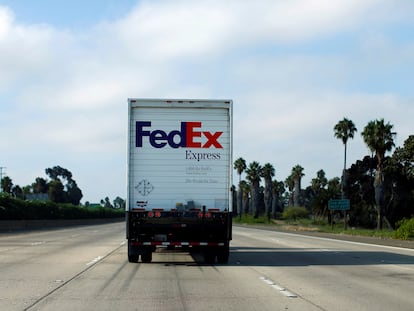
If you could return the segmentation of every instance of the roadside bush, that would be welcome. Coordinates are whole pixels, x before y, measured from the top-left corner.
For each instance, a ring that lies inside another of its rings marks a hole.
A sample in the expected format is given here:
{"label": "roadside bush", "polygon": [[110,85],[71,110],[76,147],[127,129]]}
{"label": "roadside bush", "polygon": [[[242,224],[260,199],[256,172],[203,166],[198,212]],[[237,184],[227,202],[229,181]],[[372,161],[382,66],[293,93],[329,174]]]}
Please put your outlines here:
{"label": "roadside bush", "polygon": [[291,220],[295,221],[298,219],[308,218],[309,217],[309,213],[307,209],[304,207],[289,207],[284,210],[282,215],[285,220]]}
{"label": "roadside bush", "polygon": [[111,218],[124,217],[125,211],[123,210],[117,210],[109,208],[99,207],[96,208],[92,207],[79,206],[66,203],[66,204],[55,203],[50,201],[27,201],[14,198],[6,194],[0,194],[0,220],[27,220],[50,219],[81,219],[104,218]]}
{"label": "roadside bush", "polygon": [[408,240],[410,239],[414,239],[414,218],[410,218],[412,219],[404,219],[398,222],[397,224],[398,228],[395,232],[395,238],[400,239]]}

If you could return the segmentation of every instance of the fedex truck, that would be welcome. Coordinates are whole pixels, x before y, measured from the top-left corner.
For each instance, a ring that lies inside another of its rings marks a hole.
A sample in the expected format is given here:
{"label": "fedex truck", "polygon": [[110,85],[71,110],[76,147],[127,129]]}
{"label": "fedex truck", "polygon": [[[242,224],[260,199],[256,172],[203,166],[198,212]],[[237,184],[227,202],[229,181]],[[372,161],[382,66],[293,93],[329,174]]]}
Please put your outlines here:
{"label": "fedex truck", "polygon": [[229,250],[232,231],[232,100],[128,99],[129,112],[128,157],[126,220],[126,232],[128,243],[128,261],[133,262],[152,262],[152,253],[159,248],[184,249],[190,252],[201,252],[208,263],[227,263],[229,258]]}

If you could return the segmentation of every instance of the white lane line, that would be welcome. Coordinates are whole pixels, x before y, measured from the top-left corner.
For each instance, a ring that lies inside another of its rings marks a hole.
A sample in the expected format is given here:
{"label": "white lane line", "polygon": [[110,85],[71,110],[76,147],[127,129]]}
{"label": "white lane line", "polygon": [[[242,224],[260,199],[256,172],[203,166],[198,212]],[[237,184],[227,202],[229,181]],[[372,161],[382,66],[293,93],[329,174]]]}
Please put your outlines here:
{"label": "white lane line", "polygon": [[29,245],[34,246],[41,245],[47,243],[44,241],[40,241],[38,242],[34,242]]}
{"label": "white lane line", "polygon": [[271,287],[279,291],[283,291],[286,289],[276,284],[272,284],[274,285],[271,285]]}
{"label": "white lane line", "polygon": [[302,237],[306,239],[321,240],[332,242],[344,243],[347,244],[363,246],[382,248],[386,249],[397,250],[405,251],[410,252],[414,252],[414,249],[407,248],[395,246],[384,245],[368,243],[352,241],[336,239],[334,238],[323,237],[313,236],[302,235],[298,233],[276,232],[279,233],[277,234],[294,237],[292,236],[298,236]]}
{"label": "white lane line", "polygon": [[265,277],[260,277],[259,279],[261,280],[268,285],[269,285],[274,289],[278,291],[285,296],[289,298],[297,298],[298,296],[285,288],[277,284],[273,281],[272,280]]}
{"label": "white lane line", "polygon": [[280,293],[281,293],[287,297],[290,298],[297,298],[297,295],[294,294],[287,290],[283,290],[285,291],[280,291]]}
{"label": "white lane line", "polygon": [[[96,263],[105,257],[102,256],[99,256],[95,258],[94,259],[87,263],[86,262],[86,266],[88,266],[92,265]],[[120,244],[120,246],[122,246],[126,244],[126,241],[122,241]]]}
{"label": "white lane line", "polygon": [[[87,263],[86,262],[86,266],[88,266],[92,265],[96,263],[105,257],[102,256],[99,256],[95,258],[94,259]],[[126,241],[122,241],[120,244],[120,246],[122,246],[126,244]]]}
{"label": "white lane line", "polygon": [[92,265],[96,263],[104,257],[101,256],[99,256],[95,258],[91,261],[87,263],[86,262],[86,266],[88,266]]}

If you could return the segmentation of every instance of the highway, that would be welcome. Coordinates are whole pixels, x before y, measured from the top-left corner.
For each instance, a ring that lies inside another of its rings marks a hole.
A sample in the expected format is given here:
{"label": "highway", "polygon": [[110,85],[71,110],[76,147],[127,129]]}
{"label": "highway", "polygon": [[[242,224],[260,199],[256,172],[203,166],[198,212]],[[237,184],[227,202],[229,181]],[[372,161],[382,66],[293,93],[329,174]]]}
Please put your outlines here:
{"label": "highway", "polygon": [[202,262],[202,256],[160,249],[154,254],[152,264],[128,263],[125,239],[125,227],[123,223],[87,226],[55,230],[0,234],[0,310],[223,310],[398,310],[414,310],[414,250],[373,245],[242,227],[234,227],[229,264],[223,265],[207,265]]}

